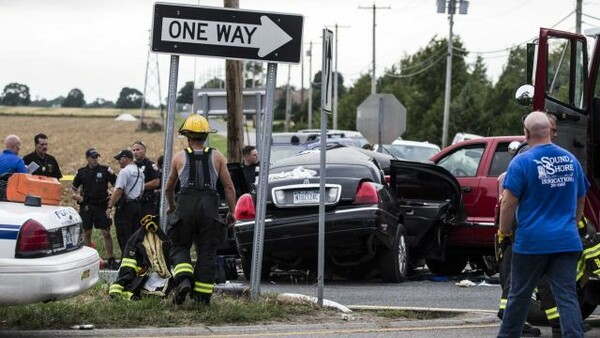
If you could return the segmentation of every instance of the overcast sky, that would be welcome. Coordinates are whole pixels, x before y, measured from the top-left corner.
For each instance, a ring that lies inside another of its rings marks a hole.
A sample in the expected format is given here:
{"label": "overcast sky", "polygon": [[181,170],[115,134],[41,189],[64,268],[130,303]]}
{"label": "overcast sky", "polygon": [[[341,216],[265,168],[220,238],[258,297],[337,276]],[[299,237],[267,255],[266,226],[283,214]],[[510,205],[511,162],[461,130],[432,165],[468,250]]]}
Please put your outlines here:
{"label": "overcast sky", "polygon": [[[7,83],[18,82],[28,85],[33,99],[40,98],[52,99],[60,95],[66,96],[72,88],[81,88],[88,103],[99,97],[115,101],[122,87],[128,86],[143,91],[150,30],[154,0],[0,0],[0,91]],[[575,0],[470,0],[468,15],[455,15],[454,32],[461,37],[466,48],[472,52],[468,60],[472,62],[478,53],[485,58],[490,78],[494,81],[501,71],[508,54],[506,49],[530,40],[538,34],[539,27],[554,27],[558,29],[574,31],[575,21]],[[308,47],[309,41],[313,41],[312,72],[316,73],[321,67],[320,35],[324,26],[339,25],[338,41],[339,45],[338,70],[350,84],[361,75],[369,72],[372,60],[372,11],[358,8],[373,6],[372,0],[239,0],[241,9],[298,14],[304,15],[304,53]],[[375,5],[392,8],[377,10],[377,39],[376,60],[378,77],[405,55],[414,53],[426,45],[433,37],[448,37],[448,16],[436,13],[436,0],[377,0]],[[224,60],[214,58],[181,56],[178,89],[187,81],[196,80],[200,85],[214,76],[223,74]],[[583,0],[583,29],[600,25],[600,0]],[[291,83],[297,87],[301,86],[301,72],[304,67],[304,84],[308,84],[309,61],[307,57],[302,65],[291,65]],[[162,95],[166,96],[170,57],[165,54],[158,54]],[[181,4],[222,7],[223,0],[180,0]],[[279,64],[277,86],[287,83],[288,66]]]}

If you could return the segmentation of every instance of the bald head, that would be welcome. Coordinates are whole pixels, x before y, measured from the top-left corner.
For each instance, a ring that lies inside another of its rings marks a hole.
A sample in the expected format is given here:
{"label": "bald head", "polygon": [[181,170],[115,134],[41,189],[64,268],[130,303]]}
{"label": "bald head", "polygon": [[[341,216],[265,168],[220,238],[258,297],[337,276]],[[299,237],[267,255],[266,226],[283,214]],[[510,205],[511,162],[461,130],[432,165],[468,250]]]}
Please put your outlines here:
{"label": "bald head", "polygon": [[528,133],[529,138],[535,143],[541,143],[550,142],[551,138],[551,127],[549,119],[547,115],[542,112],[537,111],[531,113],[525,118],[524,123],[524,127]]}
{"label": "bald head", "polygon": [[19,137],[15,135],[8,135],[5,140],[5,149],[9,150],[14,153],[18,155],[19,151],[20,151],[21,141]]}

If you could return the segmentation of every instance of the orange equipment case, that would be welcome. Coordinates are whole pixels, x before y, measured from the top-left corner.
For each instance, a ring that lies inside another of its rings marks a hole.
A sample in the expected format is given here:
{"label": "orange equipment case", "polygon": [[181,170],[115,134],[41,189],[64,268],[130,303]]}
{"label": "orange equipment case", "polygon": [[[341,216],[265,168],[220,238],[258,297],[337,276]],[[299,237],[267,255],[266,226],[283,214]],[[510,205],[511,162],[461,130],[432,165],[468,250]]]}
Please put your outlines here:
{"label": "orange equipment case", "polygon": [[51,205],[59,205],[61,197],[61,185],[57,178],[20,173],[14,173],[8,180],[7,185],[6,196],[8,201],[17,202],[24,202],[27,195],[39,197],[42,199],[42,204]]}

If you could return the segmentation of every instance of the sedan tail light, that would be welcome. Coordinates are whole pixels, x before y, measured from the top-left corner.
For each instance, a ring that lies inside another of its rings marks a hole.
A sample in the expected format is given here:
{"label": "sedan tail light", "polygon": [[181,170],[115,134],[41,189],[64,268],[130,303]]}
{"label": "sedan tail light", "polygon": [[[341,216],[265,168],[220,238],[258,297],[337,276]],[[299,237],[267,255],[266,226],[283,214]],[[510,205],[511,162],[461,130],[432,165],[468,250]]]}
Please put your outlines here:
{"label": "sedan tail light", "polygon": [[355,197],[354,204],[379,204],[379,198],[376,187],[372,183],[368,182],[361,182],[358,187],[356,193]]}
{"label": "sedan tail light", "polygon": [[244,194],[238,199],[235,210],[235,216],[234,214],[236,220],[251,220],[255,218],[255,207],[253,199],[250,194]]}
{"label": "sedan tail light", "polygon": [[16,245],[16,257],[19,258],[38,257],[52,254],[49,235],[45,227],[35,220],[30,219],[24,223],[19,232],[19,233]]}

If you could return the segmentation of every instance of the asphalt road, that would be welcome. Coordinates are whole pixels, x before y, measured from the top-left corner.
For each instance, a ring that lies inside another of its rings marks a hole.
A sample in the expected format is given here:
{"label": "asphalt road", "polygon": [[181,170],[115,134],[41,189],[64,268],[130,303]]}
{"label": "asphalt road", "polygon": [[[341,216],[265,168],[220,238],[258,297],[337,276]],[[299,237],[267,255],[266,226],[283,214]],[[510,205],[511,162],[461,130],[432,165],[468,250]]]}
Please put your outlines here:
{"label": "asphalt road", "polygon": [[[417,275],[410,277],[408,281],[397,284],[387,284],[379,282],[353,282],[342,280],[325,281],[323,293],[325,298],[346,305],[369,305],[436,308],[474,309],[496,311],[498,306],[501,293],[499,284],[492,285],[490,280],[476,273],[466,273],[461,276],[445,280],[437,277],[424,270]],[[282,275],[261,284],[261,292],[296,293],[312,296],[317,296],[318,288],[314,282],[305,282],[302,278]],[[468,279],[474,282],[477,286],[460,287],[455,284],[464,279]],[[245,278],[241,275],[238,281],[245,282]]]}

